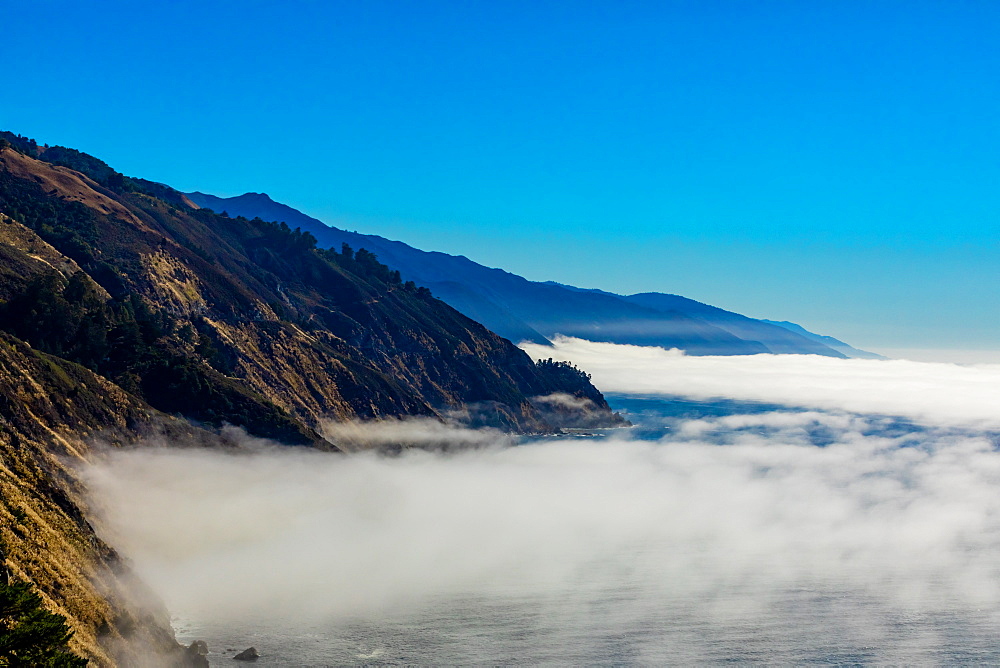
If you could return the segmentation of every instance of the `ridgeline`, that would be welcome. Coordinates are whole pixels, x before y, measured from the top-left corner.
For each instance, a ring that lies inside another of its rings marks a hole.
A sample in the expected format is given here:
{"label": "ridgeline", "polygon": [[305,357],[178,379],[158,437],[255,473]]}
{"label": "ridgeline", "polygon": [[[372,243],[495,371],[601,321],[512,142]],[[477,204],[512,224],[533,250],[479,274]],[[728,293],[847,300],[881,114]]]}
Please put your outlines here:
{"label": "ridgeline", "polygon": [[45,146],[5,131],[0,134],[0,484],[0,536],[6,549],[6,568],[19,580],[34,583],[47,608],[65,617],[74,634],[69,647],[99,665],[139,665],[142,656],[182,665],[188,659],[176,644],[164,610],[149,601],[119,555],[101,539],[90,522],[74,467],[93,456],[96,442],[112,447],[133,446],[154,435],[178,442],[211,444],[221,426],[232,425],[283,444],[338,449],[320,435],[321,421],[411,416],[463,416],[467,424],[523,432],[551,432],[568,423],[539,398],[561,393],[588,400],[603,425],[620,424],[586,374],[557,362],[535,363],[516,346],[435,298],[429,290],[406,280],[364,248],[320,249],[311,234],[281,223],[211,212],[167,186],[120,174],[99,159],[69,148]]}

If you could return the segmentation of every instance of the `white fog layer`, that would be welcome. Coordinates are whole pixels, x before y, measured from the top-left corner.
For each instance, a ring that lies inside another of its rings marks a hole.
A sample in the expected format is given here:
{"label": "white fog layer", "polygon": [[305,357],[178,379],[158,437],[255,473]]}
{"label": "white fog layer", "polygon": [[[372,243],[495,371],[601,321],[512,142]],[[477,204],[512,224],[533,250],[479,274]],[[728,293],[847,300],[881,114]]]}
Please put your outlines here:
{"label": "white fog layer", "polygon": [[561,336],[552,347],[526,343],[520,346],[535,359],[550,358],[571,361],[593,375],[593,382],[604,392],[670,395],[693,398],[725,398],[845,411],[901,416],[931,424],[1000,427],[1000,365],[959,366],[954,364],[889,360],[840,359],[811,355],[689,356],[677,350],[602,343]]}
{"label": "white fog layer", "polygon": [[[113,452],[85,473],[105,531],[177,615],[226,629],[227,638],[267,628],[273,651],[302,666],[380,658],[405,663],[543,663],[771,661],[959,662],[997,659],[992,630],[1000,620],[1000,460],[993,435],[980,427],[997,423],[982,395],[998,397],[989,382],[1000,369],[793,357],[689,358],[661,351],[562,340],[553,357],[576,361],[605,390],[762,400],[817,408],[673,419],[659,436],[645,440],[627,429],[602,439],[537,440],[515,446],[498,434],[495,448],[461,431],[455,439],[478,447],[449,453],[407,450],[395,457],[362,452],[343,456],[279,447],[256,447],[234,453],[166,448]],[[347,427],[357,443],[383,443],[408,429],[405,421]],[[417,419],[410,442],[449,440],[440,426]],[[322,628],[326,639],[308,651],[299,628]],[[915,426],[877,416],[884,413],[918,418],[936,426]]]}

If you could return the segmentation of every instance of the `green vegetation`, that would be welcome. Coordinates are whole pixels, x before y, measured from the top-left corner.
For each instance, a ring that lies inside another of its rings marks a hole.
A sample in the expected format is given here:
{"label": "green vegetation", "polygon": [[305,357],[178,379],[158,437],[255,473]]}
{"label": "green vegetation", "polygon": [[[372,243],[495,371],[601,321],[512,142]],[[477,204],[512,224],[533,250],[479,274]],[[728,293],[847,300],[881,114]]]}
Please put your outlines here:
{"label": "green vegetation", "polygon": [[0,148],[10,147],[14,150],[26,155],[34,157],[38,154],[40,148],[35,140],[7,131],[0,131],[0,140],[5,144],[0,144]]}
{"label": "green vegetation", "polygon": [[[76,201],[59,197],[58,179],[48,166],[16,155],[19,170],[0,170],[0,209],[80,265],[83,271],[68,278],[56,273],[38,277],[38,262],[16,263],[18,248],[0,248],[0,263],[9,257],[0,312],[0,328],[41,351],[84,365],[159,409],[215,425],[230,422],[258,435],[295,443],[315,442],[318,436],[304,424],[330,413],[368,417],[432,411],[431,407],[495,401],[507,407],[510,426],[535,426],[527,398],[554,392],[585,393],[599,403],[604,401],[582,372],[562,363],[536,365],[516,347],[434,298],[428,289],[405,280],[365,248],[320,249],[313,234],[286,224],[192,208],[184,196],[164,185],[122,176],[101,160],[69,148],[42,146],[27,138],[0,132],[0,138],[26,156],[81,172],[97,183],[102,196]],[[125,210],[106,206],[108,197]]]}
{"label": "green vegetation", "polygon": [[262,244],[278,254],[293,254],[312,250],[317,247],[317,239],[310,232],[304,232],[299,228],[292,229],[285,223],[266,222],[259,218],[254,218],[249,224],[260,231],[262,235],[256,242]]}
{"label": "green vegetation", "polygon": [[98,158],[74,149],[60,146],[39,146],[35,140],[8,132],[0,131],[0,149],[10,147],[23,154],[38,158],[55,165],[64,166],[86,175],[102,186],[118,193],[143,191],[143,187],[136,181],[119,173]]}
{"label": "green vegetation", "polygon": [[[138,295],[105,301],[93,281],[81,271],[67,279],[54,272],[34,277],[21,294],[0,305],[0,328],[32,345],[36,349],[80,364],[112,380],[164,412],[177,413],[214,425],[230,422],[245,427],[253,433],[295,444],[306,444],[314,440],[286,412],[205,364],[198,356],[186,354],[169,335],[180,333],[176,319],[162,311],[153,313]],[[196,350],[211,355],[216,351],[208,338],[187,328],[186,337],[196,338]]]}
{"label": "green vegetation", "polygon": [[47,668],[74,668],[88,665],[88,661],[70,652],[67,645],[72,635],[64,617],[47,611],[42,604],[42,600],[29,583],[0,583],[0,666],[9,666]]}
{"label": "green vegetation", "polygon": [[555,361],[551,358],[536,361],[536,366],[540,369],[547,372],[553,377],[563,381],[588,383],[591,379],[591,375],[578,368],[572,363],[564,361]]}
{"label": "green vegetation", "polygon": [[29,281],[24,291],[0,306],[0,328],[29,343],[36,349],[76,362],[110,378],[117,379],[151,357],[157,356],[157,344],[164,331],[170,324],[168,316],[162,313],[154,314],[136,294],[119,300],[105,300],[92,280],[81,271],[67,279],[54,272],[37,276]]}
{"label": "green vegetation", "polygon": [[375,254],[363,248],[356,251],[347,243],[343,243],[340,253],[332,249],[318,251],[321,256],[350,272],[369,281],[375,280],[389,289],[399,288],[425,299],[433,296],[428,288],[422,286],[418,287],[412,280],[404,283],[398,270],[392,270],[386,265],[380,262]]}
{"label": "green vegetation", "polygon": [[[320,250],[313,235],[280,223],[229,217],[191,207],[184,196],[162,185],[124,177],[92,156],[0,132],[0,314],[0,438],[7,493],[16,488],[4,530],[16,540],[8,562],[55,601],[78,634],[71,640],[63,618],[46,612],[28,584],[0,585],[0,666],[85,666],[65,648],[68,640],[95,663],[113,664],[121,636],[171,652],[171,635],[153,617],[128,610],[122,561],[96,537],[77,498],[76,475],[55,457],[89,447],[53,435],[104,436],[112,443],[133,442],[154,428],[186,438],[201,438],[201,432],[180,421],[165,419],[150,407],[212,425],[235,424],[256,435],[291,444],[321,444],[310,426],[325,418],[434,415],[436,410],[470,407],[470,420],[516,430],[549,428],[527,398],[556,392],[600,394],[570,367],[537,365],[516,347],[434,298],[363,249]],[[80,270],[37,241],[36,235],[79,265]]]}
{"label": "green vegetation", "polygon": [[47,196],[39,184],[15,177],[10,173],[0,171],[0,200],[3,204],[3,212],[15,220],[34,230],[43,239],[80,264],[85,265],[95,262],[95,245],[99,238],[96,213],[79,202],[63,200]]}
{"label": "green vegetation", "polygon": [[[201,329],[195,337],[195,355],[185,349],[190,337],[185,337],[176,317],[163,310],[153,312],[127,281],[126,275],[139,273],[134,259],[108,256],[101,247],[100,215],[81,203],[48,196],[41,185],[0,170],[0,201],[6,214],[31,229],[59,251],[76,261],[85,270],[67,279],[54,272],[31,279],[23,292],[0,306],[0,329],[30,343],[34,348],[80,364],[108,378],[163,411],[180,414],[215,426],[227,422],[245,427],[254,434],[294,444],[314,443],[315,435],[294,420],[285,411],[209,365],[229,370]],[[121,175],[96,158],[74,150],[54,147],[43,150],[45,155],[86,174],[122,193],[136,190],[121,181]],[[262,246],[279,255],[292,255],[316,248],[313,235],[259,220]],[[6,133],[1,137],[28,155],[40,150],[33,140]],[[189,241],[185,245],[203,259],[209,260],[209,253]],[[97,283],[114,297],[108,301],[101,295]]]}

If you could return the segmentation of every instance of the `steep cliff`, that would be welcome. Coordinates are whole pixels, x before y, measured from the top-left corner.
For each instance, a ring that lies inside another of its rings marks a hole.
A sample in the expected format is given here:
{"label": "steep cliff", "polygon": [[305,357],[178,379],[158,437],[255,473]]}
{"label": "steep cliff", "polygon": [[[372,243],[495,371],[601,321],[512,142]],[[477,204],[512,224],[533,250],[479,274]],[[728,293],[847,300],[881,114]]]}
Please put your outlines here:
{"label": "steep cliff", "polygon": [[211,429],[229,423],[283,443],[337,448],[318,434],[321,421],[410,415],[463,416],[468,422],[524,431],[570,427],[576,416],[557,407],[586,404],[588,425],[617,423],[601,395],[584,373],[558,362],[535,363],[514,345],[454,310],[361,250],[319,250],[310,234],[258,219],[234,218],[199,209],[178,192],[158,184],[125,177],[93,157],[62,147],[43,148],[10,133],[0,133],[0,549],[9,576],[35,583],[47,607],[65,616],[74,630],[73,649],[100,666],[183,665],[187,659],[174,640],[165,611],[132,576],[123,560],[93,528],[76,471],[81,463],[100,455],[93,448],[131,446],[158,434],[173,442],[218,442]]}
{"label": "steep cliff", "polygon": [[[34,234],[51,248],[50,260],[19,259],[24,266],[3,277],[0,295],[25,313],[45,307],[30,300],[69,302],[57,326],[66,332],[61,345],[52,345],[47,322],[8,330],[38,347],[84,364],[162,410],[214,424],[230,422],[285,442],[323,444],[314,428],[321,418],[346,419],[418,414],[435,415],[476,404],[489,404],[495,425],[518,430],[543,430],[549,428],[530,399],[555,392],[595,395],[587,379],[564,377],[536,364],[510,343],[400,277],[364,250],[340,252],[317,249],[312,235],[258,219],[234,218],[192,208],[183,196],[165,187],[124,177],[91,156],[56,147],[44,150],[32,144],[0,150],[0,209],[23,228],[8,236]],[[105,349],[119,348],[128,329],[143,329],[141,360],[113,360]],[[46,287],[28,279],[49,267],[59,270],[63,280]]]}
{"label": "steep cliff", "polygon": [[181,665],[184,657],[173,637],[166,612],[131,574],[124,560],[98,536],[90,522],[74,467],[92,454],[93,438],[112,447],[129,443],[142,434],[165,433],[175,438],[191,438],[199,431],[188,424],[160,414],[111,383],[80,366],[34,350],[9,335],[0,333],[0,535],[6,572],[10,579],[33,582],[50,610],[65,616],[75,633],[70,647],[99,666]]}

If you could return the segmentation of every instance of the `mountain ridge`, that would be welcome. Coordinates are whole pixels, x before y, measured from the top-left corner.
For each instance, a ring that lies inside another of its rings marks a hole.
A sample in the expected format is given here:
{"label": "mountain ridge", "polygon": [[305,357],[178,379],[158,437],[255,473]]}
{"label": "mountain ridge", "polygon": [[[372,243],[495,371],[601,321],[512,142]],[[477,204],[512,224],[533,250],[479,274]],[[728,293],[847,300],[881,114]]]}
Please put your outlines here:
{"label": "mountain ridge", "polygon": [[226,199],[196,191],[184,194],[199,206],[251,215],[270,216],[310,231],[321,243],[336,246],[343,243],[368,249],[403,273],[404,277],[430,288],[434,294],[462,312],[512,340],[545,344],[557,334],[608,342],[681,348],[694,355],[775,353],[810,354],[838,357],[873,355],[846,345],[831,346],[819,335],[808,336],[771,322],[751,318],[680,296],[655,293],[620,295],[597,289],[583,289],[551,281],[533,282],[501,269],[482,266],[464,256],[417,249],[402,242],[336,228],[260,193],[250,193]]}
{"label": "mountain ridge", "polygon": [[885,360],[891,358],[875,353],[859,349],[831,336],[816,334],[795,323],[787,321],[782,321],[762,320],[762,321],[788,330],[800,335],[820,342],[827,346],[839,351],[851,358],[864,359],[878,359]]}
{"label": "mountain ridge", "polygon": [[[100,448],[137,447],[150,443],[224,446],[232,424],[279,443],[337,449],[336,437],[323,437],[323,421],[418,416],[500,427],[511,431],[552,433],[580,422],[592,427],[622,424],[584,372],[562,361],[535,362],[513,344],[436,299],[364,251],[335,252],[317,248],[315,237],[284,224],[214,214],[165,185],[122,175],[98,159],[73,149],[43,146],[13,133],[0,132],[0,456],[0,547],[6,572],[34,584],[48,609],[64,615],[75,634],[70,646],[97,666],[137,665],[205,665],[203,657],[184,652],[176,643],[166,612],[136,581],[125,560],[105,542],[86,501],[80,467],[98,457]],[[573,409],[543,399],[569,395]]]}
{"label": "mountain ridge", "polygon": [[[296,420],[314,424],[328,413],[341,418],[440,413],[470,402],[498,402],[501,426],[535,430],[544,426],[527,397],[568,389],[545,379],[545,374],[518,348],[414,286],[364,251],[341,253],[321,250],[309,234],[282,224],[217,215],[209,210],[180,206],[148,193],[144,182],[117,176],[99,160],[63,149],[55,154],[109,182],[106,187],[64,165],[53,165],[8,148],[2,152],[3,192],[11,216],[21,217],[70,253],[69,258],[89,268],[86,291],[103,292],[118,300],[123,294],[139,294],[174,330],[156,344],[170,360],[203,358],[205,365],[166,361],[163,375],[195,374],[213,387],[226,388],[220,404],[265,402],[278,408],[272,423],[284,431],[260,435],[287,438],[297,429],[303,439],[318,441],[314,429],[291,426]],[[270,372],[276,349],[295,358],[281,373]],[[34,212],[43,208],[54,215],[58,229]],[[599,393],[583,384],[575,390],[587,392],[603,406]],[[92,317],[110,318],[97,307]]]}

